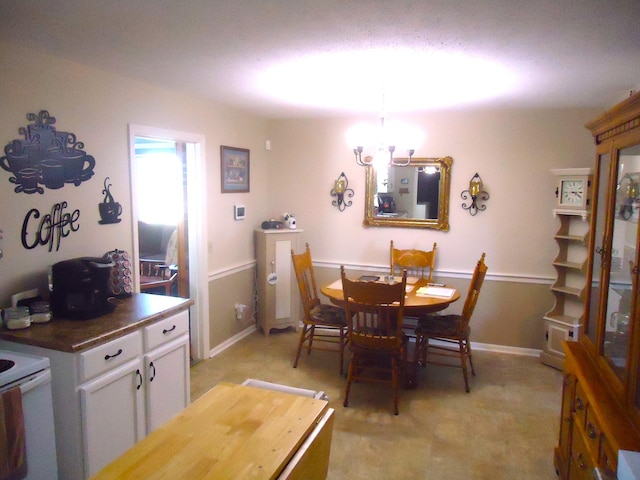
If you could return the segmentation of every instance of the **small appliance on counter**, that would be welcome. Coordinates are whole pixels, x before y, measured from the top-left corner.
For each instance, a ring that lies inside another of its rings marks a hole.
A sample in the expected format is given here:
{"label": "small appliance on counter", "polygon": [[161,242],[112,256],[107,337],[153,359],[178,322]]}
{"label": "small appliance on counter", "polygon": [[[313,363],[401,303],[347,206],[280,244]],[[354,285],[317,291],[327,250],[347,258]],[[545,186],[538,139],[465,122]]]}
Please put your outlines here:
{"label": "small appliance on counter", "polygon": [[108,259],[100,257],[80,257],[59,262],[52,266],[52,281],[51,304],[54,317],[61,318],[84,320],[95,318],[111,312],[116,306],[109,302],[110,291],[108,285],[114,263]]}
{"label": "small appliance on counter", "polygon": [[384,195],[379,195],[378,207],[380,213],[395,213],[396,209],[394,198],[391,196]]}

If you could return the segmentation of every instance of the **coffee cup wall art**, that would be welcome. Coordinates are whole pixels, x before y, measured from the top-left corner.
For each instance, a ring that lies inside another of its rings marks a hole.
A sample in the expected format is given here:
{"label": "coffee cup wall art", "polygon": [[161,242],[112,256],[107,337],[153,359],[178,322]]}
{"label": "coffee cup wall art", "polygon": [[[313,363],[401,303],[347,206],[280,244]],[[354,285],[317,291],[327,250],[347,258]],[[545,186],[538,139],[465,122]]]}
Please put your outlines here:
{"label": "coffee cup wall art", "polygon": [[89,155],[83,150],[84,144],[78,141],[74,133],[57,131],[53,126],[56,122],[56,118],[51,116],[47,110],[41,110],[38,114],[29,113],[25,116],[31,123],[25,127],[21,127],[17,130],[23,138],[13,140],[4,147],[4,156],[0,157],[0,167],[11,174],[9,182],[16,185],[14,189],[15,193],[44,193],[44,189],[58,189],[63,187],[67,184],[78,186],[83,182],[90,179],[94,175],[95,160],[93,156]]}
{"label": "coffee cup wall art", "polygon": [[105,196],[103,202],[98,205],[99,212],[101,219],[98,223],[103,224],[119,223],[122,220],[118,218],[122,213],[122,205],[118,202],[116,202],[113,196],[110,192],[111,184],[108,182],[110,177],[106,177],[104,181],[104,188],[102,192]]}

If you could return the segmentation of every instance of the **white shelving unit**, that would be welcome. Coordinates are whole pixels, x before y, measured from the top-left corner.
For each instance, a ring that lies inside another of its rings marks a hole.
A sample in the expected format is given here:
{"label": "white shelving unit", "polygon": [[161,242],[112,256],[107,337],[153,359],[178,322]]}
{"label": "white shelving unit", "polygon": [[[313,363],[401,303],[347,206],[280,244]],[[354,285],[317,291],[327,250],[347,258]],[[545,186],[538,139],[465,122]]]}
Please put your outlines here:
{"label": "white shelving unit", "polygon": [[558,254],[553,262],[557,275],[556,280],[550,289],[555,297],[555,305],[544,315],[545,329],[545,341],[543,350],[540,356],[541,362],[561,370],[564,357],[562,342],[568,340],[577,340],[580,327],[584,323],[585,303],[585,291],[587,284],[586,273],[590,230],[588,212],[581,211],[561,210],[554,210],[554,215],[560,220],[560,226],[554,237],[558,245]]}

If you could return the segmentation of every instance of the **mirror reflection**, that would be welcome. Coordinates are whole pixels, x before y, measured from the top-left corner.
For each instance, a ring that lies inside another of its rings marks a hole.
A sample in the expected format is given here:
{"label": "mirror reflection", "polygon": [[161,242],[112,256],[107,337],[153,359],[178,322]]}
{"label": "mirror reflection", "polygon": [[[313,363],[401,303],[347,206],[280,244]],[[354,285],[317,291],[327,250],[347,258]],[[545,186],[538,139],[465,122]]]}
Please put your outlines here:
{"label": "mirror reflection", "polygon": [[439,229],[445,231],[449,229],[448,219],[450,172],[453,160],[450,156],[442,158],[412,158],[407,166],[394,166],[374,167],[370,166],[366,168],[365,213],[363,224],[367,226],[386,226]]}

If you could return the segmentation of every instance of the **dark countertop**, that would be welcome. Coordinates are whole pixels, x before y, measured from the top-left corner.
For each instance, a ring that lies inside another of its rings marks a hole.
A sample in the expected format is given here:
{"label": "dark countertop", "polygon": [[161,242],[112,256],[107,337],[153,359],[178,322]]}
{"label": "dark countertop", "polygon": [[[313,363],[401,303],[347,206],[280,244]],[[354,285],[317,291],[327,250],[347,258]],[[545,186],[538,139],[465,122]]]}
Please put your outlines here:
{"label": "dark countertop", "polygon": [[173,315],[186,309],[193,304],[193,300],[183,298],[140,293],[124,299],[113,299],[118,304],[112,313],[90,320],[67,320],[54,317],[50,322],[39,324],[32,324],[28,329],[10,330],[3,328],[0,332],[0,339],[59,351],[75,353],[83,351],[123,336],[151,323]]}

